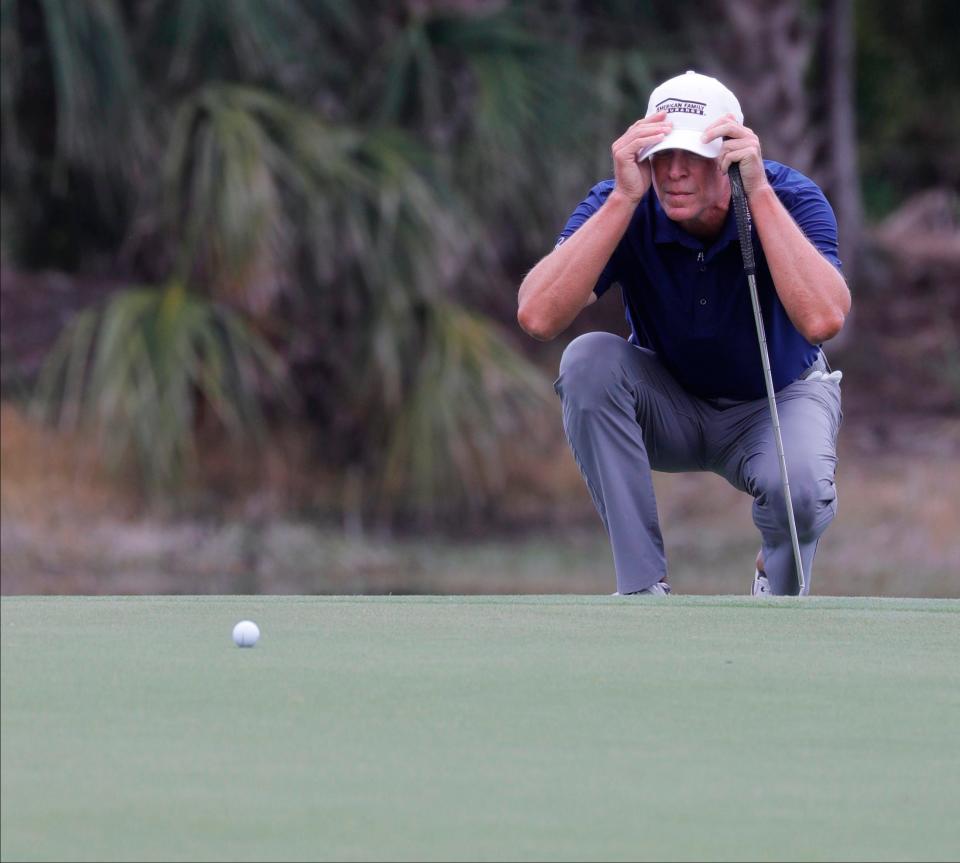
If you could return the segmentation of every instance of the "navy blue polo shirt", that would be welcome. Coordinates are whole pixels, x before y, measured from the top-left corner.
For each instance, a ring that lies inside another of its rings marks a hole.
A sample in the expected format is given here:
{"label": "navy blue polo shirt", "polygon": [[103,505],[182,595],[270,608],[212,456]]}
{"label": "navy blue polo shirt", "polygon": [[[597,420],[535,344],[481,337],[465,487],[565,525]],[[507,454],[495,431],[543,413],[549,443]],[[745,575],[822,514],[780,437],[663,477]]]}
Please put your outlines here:
{"label": "navy blue polo shirt", "polygon": [[[599,297],[615,283],[619,283],[631,332],[630,341],[653,350],[685,390],[704,398],[758,399],[765,396],[764,379],[751,303],[732,207],[718,236],[707,243],[689,234],[666,216],[652,187],[639,203],[624,235],[593,289]],[[815,361],[819,347],[808,342],[794,327],[777,295],[761,245],[753,229],[758,292],[767,338],[775,391],[795,381]],[[820,188],[802,173],[773,161],[765,160],[765,174],[779,199],[814,246],[840,270],[835,215]],[[615,185],[612,179],[597,184],[573,213],[558,240],[558,245],[574,233],[605,201]]]}

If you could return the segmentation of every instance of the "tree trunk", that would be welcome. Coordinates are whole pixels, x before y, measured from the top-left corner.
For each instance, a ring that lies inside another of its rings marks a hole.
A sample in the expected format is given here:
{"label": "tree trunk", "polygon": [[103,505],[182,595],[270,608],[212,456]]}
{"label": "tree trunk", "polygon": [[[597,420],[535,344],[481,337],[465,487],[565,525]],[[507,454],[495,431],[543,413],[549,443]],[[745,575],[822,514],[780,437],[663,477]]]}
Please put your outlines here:
{"label": "tree trunk", "polygon": [[853,0],[827,0],[825,12],[825,38],[828,98],[829,144],[826,155],[829,163],[830,197],[838,219],[841,256],[848,281],[853,282],[859,263],[863,219],[859,176],[854,98],[854,51]]}
{"label": "tree trunk", "polygon": [[817,131],[810,125],[809,104],[805,81],[817,34],[816,21],[807,14],[807,5],[796,0],[726,0],[716,5],[720,26],[714,25],[699,34],[700,52],[704,59],[706,71],[722,80],[737,96],[743,110],[745,124],[759,135],[765,157],[787,164],[806,174],[811,174],[819,141]]}

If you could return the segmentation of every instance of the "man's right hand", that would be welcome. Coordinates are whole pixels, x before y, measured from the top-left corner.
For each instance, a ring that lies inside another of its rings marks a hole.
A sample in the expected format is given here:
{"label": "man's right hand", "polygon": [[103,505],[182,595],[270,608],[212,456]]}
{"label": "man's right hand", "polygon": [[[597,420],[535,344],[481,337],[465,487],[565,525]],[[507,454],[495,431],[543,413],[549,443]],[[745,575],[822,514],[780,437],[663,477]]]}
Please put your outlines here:
{"label": "man's right hand", "polygon": [[615,191],[620,193],[633,203],[639,202],[649,189],[651,184],[651,168],[649,160],[638,160],[638,154],[648,147],[661,141],[672,130],[672,123],[666,120],[667,112],[659,112],[636,122],[628,128],[624,134],[614,142],[611,148],[614,166]]}
{"label": "man's right hand", "polygon": [[651,186],[651,168],[648,161],[640,162],[637,157],[643,149],[662,140],[672,127],[662,112],[635,122],[612,146],[616,186],[606,200],[567,241],[542,258],[523,280],[518,297],[518,323],[525,332],[540,340],[549,340],[562,332],[595,297],[593,290],[602,272],[629,225],[637,204]]}

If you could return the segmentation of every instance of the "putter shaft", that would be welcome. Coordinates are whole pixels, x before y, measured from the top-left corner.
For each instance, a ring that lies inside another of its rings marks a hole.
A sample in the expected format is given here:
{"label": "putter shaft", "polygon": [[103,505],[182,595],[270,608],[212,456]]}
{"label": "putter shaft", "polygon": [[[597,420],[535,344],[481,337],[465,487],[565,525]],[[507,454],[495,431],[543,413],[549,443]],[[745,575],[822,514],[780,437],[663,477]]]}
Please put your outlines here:
{"label": "putter shaft", "polygon": [[731,187],[739,239],[750,293],[762,363],[766,390],[778,456],[781,481],[783,489],[797,578],[800,595],[808,595],[809,589],[804,573],[792,500],[772,377],[769,355],[756,283],[756,268],[748,219],[748,210],[738,164],[733,162],[728,171]]}

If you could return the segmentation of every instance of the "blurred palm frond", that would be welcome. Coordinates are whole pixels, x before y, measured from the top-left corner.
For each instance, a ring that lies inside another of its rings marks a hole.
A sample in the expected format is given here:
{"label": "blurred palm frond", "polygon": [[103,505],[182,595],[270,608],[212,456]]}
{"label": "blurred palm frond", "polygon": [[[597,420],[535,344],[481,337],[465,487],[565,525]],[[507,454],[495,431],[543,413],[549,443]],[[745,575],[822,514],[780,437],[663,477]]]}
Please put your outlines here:
{"label": "blurred palm frond", "polygon": [[535,445],[539,439],[536,432],[547,406],[552,403],[550,383],[544,374],[513,351],[489,321],[454,304],[436,303],[429,307],[423,329],[422,352],[409,393],[395,419],[386,430],[385,457],[375,462],[381,477],[379,505],[384,512],[398,512],[424,523],[456,518],[458,513],[477,513],[506,488],[505,449]]}
{"label": "blurred palm frond", "polygon": [[258,441],[265,425],[258,394],[267,382],[274,393],[289,397],[281,363],[275,353],[236,313],[188,292],[181,284],[174,283],[162,288],[133,288],[114,294],[104,306],[85,310],[67,328],[47,360],[38,383],[35,406],[45,417],[68,427],[87,423],[97,431],[104,460],[115,469],[133,463],[146,489],[153,493],[170,491],[180,481],[194,456],[193,435],[198,423],[212,420],[240,439]]}
{"label": "blurred palm frond", "polygon": [[59,159],[77,163],[105,180],[118,171],[131,172],[144,144],[141,89],[119,5],[113,0],[102,0],[96,3],[72,3],[59,0],[42,0],[43,24],[47,36],[48,54],[56,101],[56,153]]}

